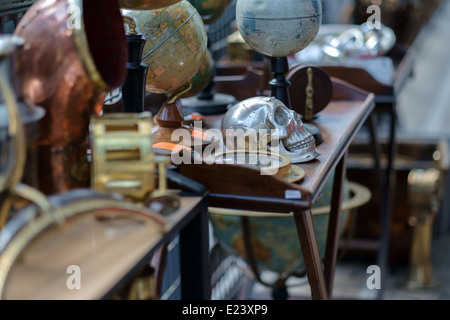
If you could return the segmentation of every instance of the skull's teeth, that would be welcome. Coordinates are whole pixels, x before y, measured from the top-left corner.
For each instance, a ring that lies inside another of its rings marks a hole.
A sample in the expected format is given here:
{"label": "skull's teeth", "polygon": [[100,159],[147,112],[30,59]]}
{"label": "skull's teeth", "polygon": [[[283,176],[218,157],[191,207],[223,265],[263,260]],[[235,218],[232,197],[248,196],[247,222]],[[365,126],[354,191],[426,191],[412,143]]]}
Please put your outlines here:
{"label": "skull's teeth", "polygon": [[303,140],[302,140],[295,144],[291,146],[285,146],[288,150],[292,152],[304,149],[308,149],[311,148],[314,142],[314,140],[313,136],[310,136]]}
{"label": "skull's teeth", "polygon": [[287,148],[291,151],[295,151],[308,148],[310,147],[310,143],[308,142],[301,142],[303,143],[299,143],[289,147]]}

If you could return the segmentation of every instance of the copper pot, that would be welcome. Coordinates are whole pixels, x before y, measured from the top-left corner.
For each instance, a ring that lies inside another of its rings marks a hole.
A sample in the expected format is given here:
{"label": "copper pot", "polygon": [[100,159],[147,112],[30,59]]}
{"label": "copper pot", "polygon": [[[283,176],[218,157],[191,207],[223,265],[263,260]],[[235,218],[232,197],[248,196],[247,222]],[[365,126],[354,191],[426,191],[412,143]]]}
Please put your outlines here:
{"label": "copper pot", "polygon": [[35,163],[31,164],[38,169],[36,187],[46,194],[57,193],[79,187],[89,187],[89,176],[86,151],[90,116],[100,113],[106,93],[122,85],[126,77],[126,64],[128,57],[128,47],[118,2],[110,0],[38,0],[29,8],[16,27],[15,34],[24,38],[26,44],[18,53],[18,67],[22,82],[23,97],[44,108],[46,113],[40,124],[39,137],[35,145],[36,151]]}
{"label": "copper pot", "polygon": [[182,0],[119,0],[119,4],[121,8],[137,10],[151,10],[166,7],[181,1]]}

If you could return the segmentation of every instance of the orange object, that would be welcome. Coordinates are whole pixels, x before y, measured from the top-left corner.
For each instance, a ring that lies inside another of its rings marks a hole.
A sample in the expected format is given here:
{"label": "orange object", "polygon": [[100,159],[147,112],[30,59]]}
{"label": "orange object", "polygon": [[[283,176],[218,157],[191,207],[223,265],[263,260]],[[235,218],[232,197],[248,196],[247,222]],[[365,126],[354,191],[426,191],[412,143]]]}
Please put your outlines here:
{"label": "orange object", "polygon": [[197,138],[199,138],[203,140],[206,140],[207,137],[207,133],[205,132],[194,129],[192,132],[191,136]]}
{"label": "orange object", "polygon": [[187,150],[192,150],[192,148],[184,146],[177,144],[166,142],[160,142],[155,144],[154,143],[153,148],[155,148],[169,150],[179,151],[184,149]]}

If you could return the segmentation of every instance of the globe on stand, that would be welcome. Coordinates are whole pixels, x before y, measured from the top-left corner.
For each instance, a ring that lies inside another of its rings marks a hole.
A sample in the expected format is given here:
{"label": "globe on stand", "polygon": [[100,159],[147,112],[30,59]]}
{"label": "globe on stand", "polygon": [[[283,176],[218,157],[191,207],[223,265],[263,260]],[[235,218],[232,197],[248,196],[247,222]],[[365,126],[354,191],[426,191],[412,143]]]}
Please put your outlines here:
{"label": "globe on stand", "polygon": [[[124,17],[125,23],[130,26],[128,31],[126,34],[128,45],[129,56],[127,66],[127,78],[121,89],[123,96],[122,100],[124,105],[122,107],[124,112],[140,113],[144,111],[144,102],[145,92],[144,88],[148,65],[140,61],[145,41],[141,33],[137,33],[135,29],[135,24],[133,20],[128,17]],[[182,0],[119,0],[118,2],[121,9],[144,10],[150,10],[159,9],[179,2]],[[106,108],[105,107],[104,112],[114,112],[114,109]]]}
{"label": "globe on stand", "polygon": [[182,102],[182,106],[184,107],[183,100],[184,99],[195,96],[201,93],[207,86],[211,80],[213,76],[213,61],[211,53],[208,49],[203,58],[202,62],[198,71],[191,80],[192,86],[189,91],[180,96]]}
{"label": "globe on stand", "polygon": [[[127,24],[135,28],[134,32],[141,33],[145,41],[142,54],[142,62],[148,66],[145,82],[145,91],[158,94],[165,94],[169,97],[154,117],[157,123],[153,130],[153,138],[155,153],[170,154],[173,146],[178,145],[180,141],[171,141],[172,133],[178,129],[187,129],[192,135],[195,129],[183,123],[184,119],[177,99],[190,90],[191,81],[199,70],[206,53],[207,41],[206,29],[198,12],[187,0],[184,0],[170,6],[159,9],[142,11],[136,10],[122,10],[123,17],[130,19],[135,23]],[[192,139],[186,147],[191,148],[197,144],[207,145],[207,141]]]}
{"label": "globe on stand", "polygon": [[[212,76],[202,91],[195,95],[190,95],[189,97],[185,97],[181,100],[184,110],[188,112],[197,112],[203,115],[223,114],[229,109],[227,108],[237,102],[234,96],[226,94],[214,92],[213,88],[214,86],[214,78],[215,70],[214,61],[211,59],[212,69]],[[203,19],[204,24],[209,25],[217,21],[221,16],[229,4],[231,0],[189,0],[197,10]]]}
{"label": "globe on stand", "polygon": [[180,2],[182,0],[118,0],[120,8],[126,9],[141,10],[152,10],[161,8],[169,6],[176,3]]}
{"label": "globe on stand", "polygon": [[221,16],[231,1],[232,0],[189,0],[193,6],[197,9],[202,18],[204,23],[208,25],[213,23],[217,21]]}
{"label": "globe on stand", "polygon": [[[320,0],[238,0],[236,6],[236,20],[238,29],[247,44],[254,50],[271,58],[271,71],[275,77],[268,83],[272,88],[272,95],[284,103],[287,107],[291,108],[288,89],[290,83],[285,76],[289,69],[287,57],[304,49],[315,39],[322,22],[322,4]],[[307,130],[316,138],[316,144],[320,143],[322,139],[318,128],[306,123]]]}

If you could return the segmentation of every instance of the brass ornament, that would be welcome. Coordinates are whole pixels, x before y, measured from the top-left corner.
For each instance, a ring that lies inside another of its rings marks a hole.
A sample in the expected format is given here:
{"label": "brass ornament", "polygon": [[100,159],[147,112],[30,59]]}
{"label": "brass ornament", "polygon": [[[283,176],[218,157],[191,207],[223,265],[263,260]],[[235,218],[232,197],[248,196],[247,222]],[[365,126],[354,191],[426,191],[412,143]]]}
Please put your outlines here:
{"label": "brass ornament", "polygon": [[158,188],[152,192],[145,202],[146,206],[151,209],[163,215],[168,215],[175,212],[179,208],[180,204],[180,200],[178,195],[173,191],[168,190],[166,172],[167,174],[167,166],[172,163],[171,157],[160,155],[155,156],[155,161],[158,166],[158,182],[159,180]]}
{"label": "brass ornament", "polygon": [[314,73],[312,68],[308,66],[307,72],[308,82],[305,91],[306,95],[305,108],[306,113],[305,114],[305,121],[311,121],[313,117],[313,97],[314,93],[313,80],[313,75]]}
{"label": "brass ornament", "polygon": [[429,289],[439,286],[439,283],[435,280],[431,260],[432,236],[434,218],[438,212],[441,194],[440,185],[440,178],[441,173],[437,168],[424,169],[415,169],[410,172],[408,176],[408,199],[412,212],[408,222],[413,229],[413,234],[412,238],[407,280],[405,286],[411,290]]}
{"label": "brass ornament", "polygon": [[152,116],[148,111],[141,113],[109,113],[99,117],[92,117],[90,127],[90,136],[92,148],[91,187],[96,190],[108,192],[116,192],[134,200],[142,200],[150,194],[155,188],[155,178],[154,173],[155,169],[154,154],[152,148]]}

